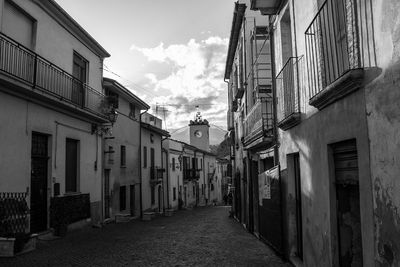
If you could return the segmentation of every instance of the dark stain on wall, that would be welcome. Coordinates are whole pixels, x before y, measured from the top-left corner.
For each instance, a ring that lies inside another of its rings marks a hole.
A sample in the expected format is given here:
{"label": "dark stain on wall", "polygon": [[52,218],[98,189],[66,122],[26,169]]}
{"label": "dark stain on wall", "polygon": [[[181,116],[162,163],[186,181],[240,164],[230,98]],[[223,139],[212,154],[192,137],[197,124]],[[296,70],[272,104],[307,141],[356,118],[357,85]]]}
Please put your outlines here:
{"label": "dark stain on wall", "polygon": [[382,185],[380,178],[376,177],[374,183],[374,189],[376,205],[374,212],[375,216],[376,227],[375,231],[376,231],[377,248],[379,257],[376,261],[376,266],[400,266],[400,257],[399,253],[400,243],[400,216],[398,208],[393,203],[389,192],[393,190],[390,187],[386,188]]}

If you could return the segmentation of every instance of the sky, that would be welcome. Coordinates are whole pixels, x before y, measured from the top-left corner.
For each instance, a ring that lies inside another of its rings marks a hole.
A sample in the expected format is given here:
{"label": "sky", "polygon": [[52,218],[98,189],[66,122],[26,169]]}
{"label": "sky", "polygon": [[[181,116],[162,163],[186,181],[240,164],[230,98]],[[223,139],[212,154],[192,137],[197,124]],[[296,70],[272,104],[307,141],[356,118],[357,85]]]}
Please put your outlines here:
{"label": "sky", "polygon": [[157,115],[165,121],[164,126],[171,132],[188,125],[189,120],[193,119],[197,109],[212,124],[226,129],[227,97],[227,86],[223,79],[227,50],[235,0],[96,0],[55,0],[62,7],[93,37],[110,53],[111,57],[105,60],[104,76],[115,79],[125,86],[151,106],[150,113]]}

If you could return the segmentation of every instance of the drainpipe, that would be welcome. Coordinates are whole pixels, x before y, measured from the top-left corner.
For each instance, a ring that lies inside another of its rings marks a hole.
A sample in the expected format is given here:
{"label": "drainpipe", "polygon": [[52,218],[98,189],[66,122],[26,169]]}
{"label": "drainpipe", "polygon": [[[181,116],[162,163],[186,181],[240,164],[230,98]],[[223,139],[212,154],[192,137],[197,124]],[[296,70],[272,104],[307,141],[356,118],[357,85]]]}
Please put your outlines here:
{"label": "drainpipe", "polygon": [[147,108],[144,112],[140,113],[139,120],[139,169],[140,187],[140,214],[141,220],[143,217],[143,209],[142,192],[142,152],[142,133],[141,129],[142,129],[141,125],[142,119],[142,115],[148,112],[148,110]]}
{"label": "drainpipe", "polygon": [[[166,190],[167,194],[166,192],[167,198],[167,208],[169,209],[170,206],[169,201],[169,152],[168,150],[163,148],[164,152],[165,150],[166,158],[166,182],[167,186]],[[163,141],[167,139],[167,138],[163,140],[161,141]]]}
{"label": "drainpipe", "polygon": [[273,120],[274,148],[274,164],[275,166],[279,165],[279,152],[278,137],[277,116],[277,94],[276,90],[275,65],[275,48],[274,41],[273,28],[273,24],[274,23],[270,22],[269,27],[270,44],[271,58],[271,63],[272,83],[273,105]]}

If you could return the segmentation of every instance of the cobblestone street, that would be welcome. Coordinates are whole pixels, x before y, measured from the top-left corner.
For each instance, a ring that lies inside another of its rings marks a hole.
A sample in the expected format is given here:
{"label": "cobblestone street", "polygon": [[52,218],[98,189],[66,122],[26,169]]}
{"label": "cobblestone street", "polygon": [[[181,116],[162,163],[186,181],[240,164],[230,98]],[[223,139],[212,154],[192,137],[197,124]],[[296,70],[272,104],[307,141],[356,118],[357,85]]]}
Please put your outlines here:
{"label": "cobblestone street", "polygon": [[116,224],[110,224],[100,229],[90,228],[69,232],[65,238],[51,241],[40,241],[36,250],[27,254],[8,259],[0,259],[0,266],[151,266],[287,266],[291,266],[282,262],[273,251],[250,234],[238,223],[228,217],[228,207],[208,207],[176,212],[173,217],[159,217],[149,222],[139,221]]}

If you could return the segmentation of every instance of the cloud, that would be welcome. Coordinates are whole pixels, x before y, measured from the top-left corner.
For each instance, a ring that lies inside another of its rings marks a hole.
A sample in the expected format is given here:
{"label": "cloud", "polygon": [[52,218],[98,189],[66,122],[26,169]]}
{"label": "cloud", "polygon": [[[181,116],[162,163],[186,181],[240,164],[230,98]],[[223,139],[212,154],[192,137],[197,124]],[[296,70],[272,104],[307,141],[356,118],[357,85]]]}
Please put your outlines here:
{"label": "cloud", "polygon": [[163,66],[168,66],[170,73],[161,77],[155,69],[153,73],[147,73],[145,77],[152,86],[154,91],[158,92],[160,96],[152,99],[152,104],[159,103],[164,103],[169,111],[166,116],[167,124],[174,127],[187,125],[192,116],[196,110],[195,106],[200,104],[200,109],[204,117],[211,122],[215,119],[221,122],[226,116],[226,97],[222,97],[225,102],[221,102],[221,96],[226,96],[226,85],[223,80],[223,76],[225,65],[228,43],[228,39],[215,36],[211,36],[206,39],[198,41],[191,39],[185,44],[172,44],[167,46],[163,43],[151,48],[145,48],[132,45],[130,50],[139,52],[145,56],[150,64],[155,62]]}

